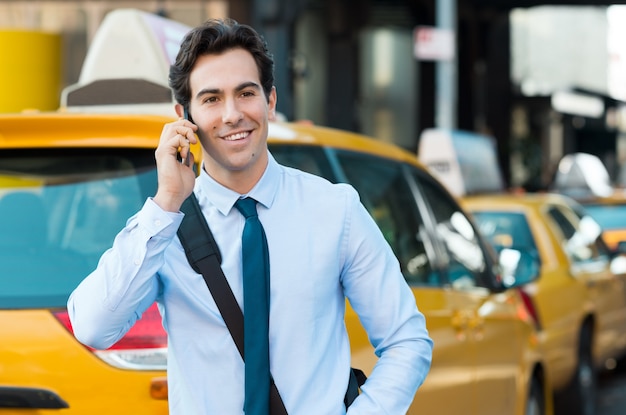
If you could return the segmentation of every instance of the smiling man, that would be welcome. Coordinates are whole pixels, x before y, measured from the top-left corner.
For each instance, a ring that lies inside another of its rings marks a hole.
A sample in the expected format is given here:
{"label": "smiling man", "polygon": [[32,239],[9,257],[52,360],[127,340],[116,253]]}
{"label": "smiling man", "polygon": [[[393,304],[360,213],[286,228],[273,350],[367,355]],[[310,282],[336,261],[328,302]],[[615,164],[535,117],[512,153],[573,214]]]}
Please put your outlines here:
{"label": "smiling man", "polygon": [[[275,118],[277,97],[273,82],[273,60],[262,38],[253,29],[230,20],[211,20],[187,33],[169,77],[180,119],[164,126],[155,154],[158,173],[158,190],[128,222],[94,270],[73,292],[67,304],[76,338],[94,348],[108,348],[121,338],[152,303],[158,301],[168,336],[168,370],[170,415],[223,414],[270,415],[268,384],[275,383],[287,413],[297,415],[405,413],[430,368],[432,345],[425,323],[391,249],[351,186],[331,183],[319,177],[277,164],[267,147],[268,123]],[[177,234],[184,216],[180,207],[193,192],[221,250],[223,273],[244,315],[245,364],[201,275],[191,268]],[[343,319],[346,297],[359,316],[380,358],[357,398],[347,409],[344,401],[350,373],[350,344]],[[189,145],[199,140],[202,148],[202,169],[196,178]],[[248,345],[265,347],[259,366],[250,374],[253,357]],[[249,221],[263,237],[248,247]],[[252,251],[266,244],[262,262],[254,266]],[[262,311],[251,311],[258,301],[265,305],[258,309],[268,313],[259,323],[251,323]],[[250,288],[252,283],[267,276],[266,289]]]}

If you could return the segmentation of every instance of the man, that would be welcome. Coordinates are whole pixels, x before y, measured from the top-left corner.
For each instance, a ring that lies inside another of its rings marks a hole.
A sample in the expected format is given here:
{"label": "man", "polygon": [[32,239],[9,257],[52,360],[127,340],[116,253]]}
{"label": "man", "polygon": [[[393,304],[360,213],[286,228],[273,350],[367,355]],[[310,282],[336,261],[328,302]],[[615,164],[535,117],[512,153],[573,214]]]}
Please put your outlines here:
{"label": "man", "polygon": [[[158,301],[168,336],[168,374],[170,415],[251,413],[247,408],[252,399],[245,396],[245,365],[202,277],[191,269],[176,233],[182,220],[181,204],[193,191],[212,230],[222,255],[222,269],[235,296],[245,315],[243,275],[247,258],[242,257],[242,234],[246,219],[234,206],[247,197],[254,198],[269,248],[269,351],[271,376],[290,415],[345,414],[344,398],[350,371],[350,347],[344,323],[345,297],[349,299],[367,331],[380,358],[360,394],[348,409],[349,414],[404,414],[431,366],[432,343],[412,294],[402,276],[396,258],[353,188],[344,184],[333,185],[322,178],[278,165],[267,149],[268,121],[275,119],[277,95],[273,83],[273,61],[262,38],[253,29],[230,20],[212,20],[187,34],[169,76],[180,120],[165,125],[155,154],[158,172],[158,191],[131,219],[102,258],[96,270],[76,288],[67,305],[77,339],[95,348],[107,348],[119,340],[153,301]],[[198,178],[188,165],[194,160],[188,145],[199,141],[202,148],[202,169]]]}

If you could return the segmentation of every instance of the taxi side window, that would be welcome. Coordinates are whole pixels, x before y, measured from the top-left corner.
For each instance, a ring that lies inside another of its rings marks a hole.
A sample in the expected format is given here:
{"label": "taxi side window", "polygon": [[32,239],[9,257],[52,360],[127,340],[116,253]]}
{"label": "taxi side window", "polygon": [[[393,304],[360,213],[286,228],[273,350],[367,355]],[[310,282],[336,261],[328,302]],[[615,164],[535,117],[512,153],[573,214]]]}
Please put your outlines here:
{"label": "taxi side window", "polygon": [[362,202],[374,219],[399,260],[403,274],[408,283],[423,285],[439,285],[438,274],[433,272],[430,261],[425,248],[425,234],[422,219],[409,186],[403,173],[403,165],[382,158],[349,152],[339,151],[337,155],[339,162],[348,181],[359,193]]}
{"label": "taxi side window", "polygon": [[565,252],[574,263],[582,264],[599,260],[606,260],[608,257],[608,253],[599,236],[600,230],[590,233],[588,227],[582,226],[585,218],[576,217],[577,223],[573,223],[557,206],[553,206],[548,210],[548,214],[557,226],[564,237],[563,244]]}
{"label": "taxi side window", "polygon": [[536,257],[538,250],[525,215],[521,213],[499,212],[474,212],[474,216],[481,232],[495,248],[512,248],[533,253]]}
{"label": "taxi side window", "polygon": [[487,265],[484,252],[477,237],[476,232],[470,221],[454,200],[442,187],[426,176],[415,174],[416,178],[427,202],[430,206],[435,220],[435,230],[442,241],[448,257],[447,272],[449,282],[458,287],[467,287],[476,286],[481,279],[481,275],[486,271]]}
{"label": "taxi side window", "polygon": [[[14,304],[19,308],[48,304],[56,306],[67,303],[67,295],[96,265],[103,252],[110,247],[116,234],[124,225],[129,217],[140,209],[145,200],[156,191],[157,178],[153,150],[134,151],[127,149],[72,149],[60,148],[56,149],[39,149],[5,152],[0,161],[5,176],[17,183],[24,183],[28,187],[12,189],[0,199],[0,209],[3,213],[0,228],[1,239],[10,238],[2,247],[0,262],[9,278],[0,290],[0,301],[4,304]],[[7,242],[19,250],[8,257]]]}
{"label": "taxi side window", "polygon": [[271,154],[273,155],[277,162],[285,166],[292,167],[313,174],[323,177],[332,182],[336,182],[332,169],[327,157],[322,148],[312,146],[290,145],[270,145],[269,146]]}

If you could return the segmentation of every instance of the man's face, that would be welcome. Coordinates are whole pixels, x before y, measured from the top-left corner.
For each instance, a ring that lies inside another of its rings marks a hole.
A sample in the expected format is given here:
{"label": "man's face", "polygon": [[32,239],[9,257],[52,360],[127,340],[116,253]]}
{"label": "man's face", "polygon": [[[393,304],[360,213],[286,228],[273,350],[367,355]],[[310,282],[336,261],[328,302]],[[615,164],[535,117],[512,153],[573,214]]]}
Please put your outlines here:
{"label": "man's face", "polygon": [[197,133],[202,145],[205,168],[210,175],[219,182],[227,186],[233,178],[253,180],[255,184],[264,171],[267,164],[267,145],[268,121],[275,117],[276,94],[273,88],[268,101],[263,92],[257,67],[252,55],[244,49],[238,48],[218,54],[205,55],[198,58],[190,75],[190,87],[191,91],[190,114],[193,121],[199,128]]}

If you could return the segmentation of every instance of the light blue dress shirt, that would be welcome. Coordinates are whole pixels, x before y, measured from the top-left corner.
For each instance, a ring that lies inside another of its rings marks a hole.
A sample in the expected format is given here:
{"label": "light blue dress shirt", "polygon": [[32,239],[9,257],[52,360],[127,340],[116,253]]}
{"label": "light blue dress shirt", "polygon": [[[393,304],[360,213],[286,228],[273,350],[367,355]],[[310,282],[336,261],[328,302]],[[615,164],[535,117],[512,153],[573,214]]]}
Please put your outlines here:
{"label": "light blue dress shirt", "polygon": [[[270,324],[271,371],[289,415],[337,415],[346,413],[343,402],[351,364],[349,342],[344,323],[345,296],[359,316],[380,358],[361,393],[349,409],[349,414],[404,414],[430,368],[432,343],[411,291],[401,275],[398,262],[375,222],[360,202],[356,191],[350,185],[334,184],[316,176],[279,165],[270,154],[268,167],[258,184],[246,195],[240,195],[222,186],[202,170],[194,189],[222,254],[222,268],[237,300],[242,306],[241,236],[245,219],[233,206],[238,197],[249,196],[258,201],[258,213],[268,238],[271,271]],[[74,291],[68,301],[68,310],[76,336],[81,342],[99,349],[108,348],[121,338],[153,301],[158,301],[168,336],[168,370],[170,415],[234,415],[243,413],[244,387],[244,368],[242,360],[202,277],[191,269],[176,233],[184,214],[163,211],[149,198],[143,207],[117,236],[113,245],[102,257],[97,268]]]}

